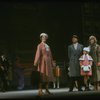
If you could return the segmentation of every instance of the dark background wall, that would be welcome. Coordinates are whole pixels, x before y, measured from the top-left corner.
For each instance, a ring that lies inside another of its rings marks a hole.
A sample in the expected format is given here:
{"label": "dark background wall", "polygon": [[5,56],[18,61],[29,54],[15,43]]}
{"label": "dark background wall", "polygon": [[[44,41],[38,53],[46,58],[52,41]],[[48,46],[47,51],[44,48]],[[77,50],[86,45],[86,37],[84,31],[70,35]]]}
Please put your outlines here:
{"label": "dark background wall", "polygon": [[[5,2],[1,2],[0,5],[0,24],[1,28],[0,32],[1,36],[1,45],[3,41],[4,43],[4,48],[6,48],[9,53],[13,53],[18,52],[24,55],[25,57],[25,54],[33,60],[34,58],[35,51],[38,43],[40,42],[39,37],[39,36],[41,32],[45,32],[49,35],[49,39],[48,42],[51,48],[53,53],[54,59],[58,60],[62,60],[62,61],[66,59],[66,55],[67,53],[66,48],[67,50],[67,45],[70,44],[71,36],[73,34],[78,34],[80,37],[82,33],[82,18],[81,9],[82,3],[78,2],[26,2],[28,3],[21,2],[11,3]],[[2,46],[1,49],[3,49]]]}
{"label": "dark background wall", "polygon": [[59,61],[60,60],[62,61],[67,60],[67,47],[71,42],[71,38],[72,34],[76,34],[78,35],[80,39],[79,41],[84,45],[88,44],[88,36],[93,35],[97,36],[98,41],[99,40],[100,26],[100,3],[92,2],[43,2],[36,1],[34,2],[0,2],[0,51],[4,51],[11,55],[17,53],[23,56],[25,61],[25,62],[29,60],[29,61],[34,59],[34,57],[37,45],[40,41],[39,36],[41,32],[46,32],[49,36],[48,44],[50,45],[54,58],[55,59]]}

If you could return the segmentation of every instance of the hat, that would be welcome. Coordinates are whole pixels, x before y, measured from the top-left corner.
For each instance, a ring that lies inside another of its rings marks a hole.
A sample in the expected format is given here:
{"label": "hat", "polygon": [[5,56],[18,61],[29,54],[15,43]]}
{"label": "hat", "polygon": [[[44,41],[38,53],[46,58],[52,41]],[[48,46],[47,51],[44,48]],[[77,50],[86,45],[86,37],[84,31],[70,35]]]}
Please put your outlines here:
{"label": "hat", "polygon": [[78,40],[78,36],[77,35],[73,35],[72,38],[77,38]]}
{"label": "hat", "polygon": [[97,41],[96,37],[92,35],[92,36],[89,37],[89,41],[92,39],[94,39],[96,43]]}
{"label": "hat", "polygon": [[40,37],[45,36],[48,38],[48,35],[46,33],[42,33],[41,32]]}
{"label": "hat", "polygon": [[84,47],[83,50],[84,51],[90,52],[90,51],[89,47]]}

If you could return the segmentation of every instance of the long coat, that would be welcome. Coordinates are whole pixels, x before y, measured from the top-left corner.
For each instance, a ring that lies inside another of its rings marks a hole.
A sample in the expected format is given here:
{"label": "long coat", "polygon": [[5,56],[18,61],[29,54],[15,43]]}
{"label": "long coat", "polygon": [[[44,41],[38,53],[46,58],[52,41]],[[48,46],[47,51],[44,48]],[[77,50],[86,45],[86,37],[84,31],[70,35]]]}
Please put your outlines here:
{"label": "long coat", "polygon": [[34,64],[37,64],[38,66],[37,71],[39,71],[40,72],[42,77],[42,81],[48,81],[46,80],[50,81],[53,81],[54,80],[53,71],[53,60],[50,48],[48,45],[48,50],[46,50],[45,43],[43,43],[41,42],[37,47],[37,49],[35,57]]}
{"label": "long coat", "polygon": [[69,76],[72,77],[79,77],[80,75],[80,70],[79,59],[82,53],[83,47],[84,46],[78,43],[78,45],[76,51],[73,44],[68,46],[68,51],[69,65]]}
{"label": "long coat", "polygon": [[96,66],[99,61],[100,63],[100,46],[97,44],[96,44],[92,46],[88,46],[90,47],[90,54],[92,57],[94,62],[92,68],[92,70],[93,74],[91,78],[92,80],[90,81],[95,82],[100,81],[100,67]]}

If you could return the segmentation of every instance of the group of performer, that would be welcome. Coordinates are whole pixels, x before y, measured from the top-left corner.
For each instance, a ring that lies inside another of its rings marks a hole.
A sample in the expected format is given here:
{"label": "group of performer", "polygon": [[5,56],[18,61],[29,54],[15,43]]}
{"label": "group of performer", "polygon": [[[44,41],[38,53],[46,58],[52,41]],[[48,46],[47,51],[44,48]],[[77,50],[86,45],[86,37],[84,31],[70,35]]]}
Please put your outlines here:
{"label": "group of performer", "polygon": [[[89,87],[89,83],[92,83],[94,87],[94,90],[99,90],[100,74],[100,46],[97,42],[97,40],[95,36],[90,36],[89,39],[89,43],[87,47],[86,47],[79,43],[79,38],[77,35],[73,35],[72,37],[72,41],[71,45],[68,46],[68,56],[69,62],[68,67],[69,71],[68,74],[70,78],[69,91],[73,91],[75,84],[77,81],[77,85],[78,91],[83,91],[82,88],[84,82],[85,90],[90,90]],[[49,90],[49,82],[53,82],[54,87],[55,89],[55,81],[57,81],[57,88],[59,88],[59,74],[60,76],[59,66],[56,65],[56,61],[53,59],[52,54],[50,48],[51,47],[47,44],[48,36],[46,33],[42,33],[41,32],[40,37],[41,42],[38,44],[35,56],[34,63],[34,69],[40,73],[40,78],[38,86],[39,89],[38,94],[40,96],[46,94],[51,94],[51,92]],[[2,82],[2,91],[6,91],[8,88],[9,83],[8,80],[8,70],[10,65],[8,60],[5,55],[6,54],[1,54],[0,57],[0,79]],[[18,87],[16,88],[20,89],[23,89],[24,87],[24,79],[23,68],[20,62],[20,57],[16,57],[16,59],[14,63],[15,68],[15,72],[19,79]],[[45,93],[41,90],[43,90],[43,83],[45,83]],[[56,69],[56,72],[53,71]],[[56,76],[54,76],[54,73],[55,73]],[[56,77],[56,79],[54,78]]]}
{"label": "group of performer", "polygon": [[[90,90],[89,87],[89,83],[92,83],[94,86],[94,90],[99,90],[100,74],[100,46],[98,43],[97,45],[97,40],[95,36],[90,36],[89,39],[89,45],[86,47],[85,47],[81,44],[78,42],[78,36],[74,35],[72,37],[72,45],[68,46],[68,50],[69,66],[69,71],[70,69],[69,73],[70,79],[71,80],[70,89],[69,91],[72,91],[73,90],[74,82],[77,81],[78,86],[78,90],[81,91],[82,91],[82,79],[84,79],[85,89],[86,90]],[[82,53],[83,51],[83,55]]]}
{"label": "group of performer", "polygon": [[[11,90],[13,89],[11,88],[16,88],[18,89],[16,90],[20,90],[24,89],[24,68],[21,63],[21,58],[18,56],[14,57],[16,58],[12,60],[14,60],[13,63],[9,60],[11,59],[8,59],[7,54],[3,52],[3,53],[0,54],[0,91],[5,92]],[[13,84],[13,83],[17,86],[14,87]],[[16,83],[12,82],[15,81]],[[14,76],[14,80],[13,78]]]}
{"label": "group of performer", "polygon": [[[90,90],[89,87],[89,82],[92,82],[95,90],[98,90],[100,78],[100,47],[97,43],[97,40],[95,36],[90,36],[89,39],[89,45],[86,47],[79,43],[79,37],[77,35],[73,35],[72,38],[72,44],[68,46],[68,51],[69,67],[68,66],[69,72],[70,82],[69,91],[73,91],[74,86],[76,81],[78,86],[78,91],[83,91],[82,88],[83,85],[82,82],[84,79],[85,90]],[[40,96],[46,94],[51,94],[48,88],[49,86],[49,82],[54,80],[53,71],[54,65],[53,60],[54,62],[52,55],[50,48],[50,47],[47,43],[48,35],[45,33],[41,33],[40,36],[40,40],[41,40],[40,44],[38,44],[36,53],[34,63],[35,68],[36,66],[36,70],[40,72],[41,81],[39,83],[39,90],[38,95]],[[43,93],[42,88],[43,82],[45,82],[45,93]]]}

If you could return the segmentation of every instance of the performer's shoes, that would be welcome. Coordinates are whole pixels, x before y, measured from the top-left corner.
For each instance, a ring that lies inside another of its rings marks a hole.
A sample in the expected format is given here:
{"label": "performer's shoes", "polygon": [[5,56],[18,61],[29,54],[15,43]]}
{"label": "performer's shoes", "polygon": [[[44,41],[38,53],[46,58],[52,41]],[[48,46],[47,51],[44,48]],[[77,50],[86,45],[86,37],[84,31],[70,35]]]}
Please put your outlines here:
{"label": "performer's shoes", "polygon": [[38,94],[38,96],[41,96],[45,94],[41,91],[39,91]]}
{"label": "performer's shoes", "polygon": [[84,91],[82,89],[78,89],[78,91]]}
{"label": "performer's shoes", "polygon": [[68,93],[69,92],[73,92],[73,90],[69,89]]}
{"label": "performer's shoes", "polygon": [[69,88],[69,92],[72,92],[73,90],[73,88]]}
{"label": "performer's shoes", "polygon": [[88,86],[87,88],[86,86],[85,91],[91,91]]}
{"label": "performer's shoes", "polygon": [[47,95],[53,95],[47,88],[45,92]]}
{"label": "performer's shoes", "polygon": [[16,88],[19,90],[23,90],[24,88],[24,86],[20,86]]}

